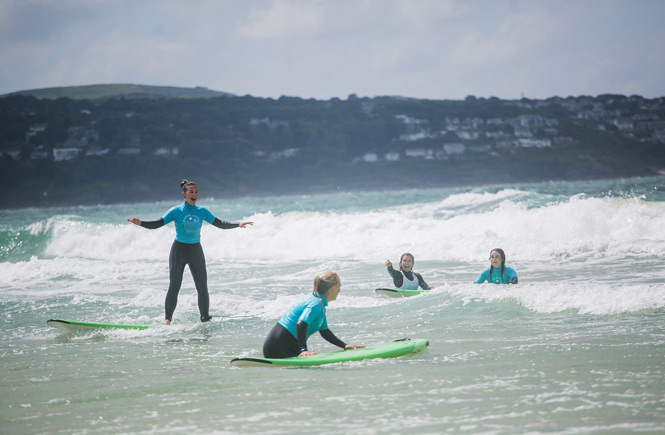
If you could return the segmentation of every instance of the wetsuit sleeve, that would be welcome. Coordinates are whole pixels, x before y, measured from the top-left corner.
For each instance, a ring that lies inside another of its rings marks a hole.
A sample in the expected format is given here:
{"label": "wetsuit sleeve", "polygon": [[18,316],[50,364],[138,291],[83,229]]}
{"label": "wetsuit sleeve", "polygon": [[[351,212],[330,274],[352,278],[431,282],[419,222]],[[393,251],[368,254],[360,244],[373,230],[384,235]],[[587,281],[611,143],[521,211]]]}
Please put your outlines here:
{"label": "wetsuit sleeve", "polygon": [[221,229],[229,229],[236,228],[240,225],[236,223],[231,223],[224,221],[219,220],[221,219],[215,218],[212,224],[214,226]]}
{"label": "wetsuit sleeve", "polygon": [[393,279],[393,282],[396,288],[400,288],[402,286],[403,282],[403,277],[402,273],[397,271],[391,266],[387,266],[388,273],[390,274]]}
{"label": "wetsuit sleeve", "polygon": [[481,272],[475,282],[476,283],[480,283],[478,284],[485,282],[486,279],[487,281],[486,271],[482,271],[484,272]]}
{"label": "wetsuit sleeve", "polygon": [[517,284],[518,282],[518,278],[516,272],[512,269],[511,268],[510,283],[511,284]]}
{"label": "wetsuit sleeve", "polygon": [[517,284],[518,282],[517,274],[515,270],[514,269],[507,266],[506,265],[506,270],[508,273],[508,282],[506,283],[513,284]]}
{"label": "wetsuit sleeve", "polygon": [[141,221],[140,226],[149,229],[156,229],[161,227],[165,225],[164,219],[160,218],[159,220],[153,221]]}
{"label": "wetsuit sleeve", "polygon": [[300,352],[308,350],[306,342],[307,338],[307,332],[308,324],[302,321],[298,321],[296,328],[298,345]]}
{"label": "wetsuit sleeve", "polygon": [[425,290],[430,290],[430,288],[428,284],[427,284],[419,273],[416,273],[414,272],[418,279],[420,287]]}
{"label": "wetsuit sleeve", "polygon": [[335,335],[330,329],[324,329],[319,331],[320,334],[325,340],[334,345],[340,347],[344,349],[346,347],[346,343],[341,340],[337,337]]}

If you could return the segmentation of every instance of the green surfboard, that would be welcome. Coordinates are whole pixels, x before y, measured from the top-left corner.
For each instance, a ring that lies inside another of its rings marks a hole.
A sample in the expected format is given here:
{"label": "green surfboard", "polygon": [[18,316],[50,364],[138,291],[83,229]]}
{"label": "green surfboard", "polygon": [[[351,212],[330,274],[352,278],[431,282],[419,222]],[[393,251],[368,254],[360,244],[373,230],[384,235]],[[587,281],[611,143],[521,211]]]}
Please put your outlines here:
{"label": "green surfboard", "polygon": [[389,288],[378,288],[374,291],[379,294],[390,297],[402,297],[418,295],[429,291],[431,290],[412,290]]}
{"label": "green surfboard", "polygon": [[115,329],[138,330],[148,329],[149,325],[119,324],[112,324],[88,322],[56,319],[47,320],[47,325],[60,330],[72,332],[95,329]]}
{"label": "green surfboard", "polygon": [[429,341],[425,339],[410,339],[407,338],[382,344],[370,345],[364,348],[341,350],[333,352],[309,356],[285,358],[281,359],[261,358],[235,358],[230,361],[231,365],[235,367],[266,367],[315,366],[334,363],[350,361],[359,361],[367,359],[382,358],[391,358],[422,351],[428,346]]}

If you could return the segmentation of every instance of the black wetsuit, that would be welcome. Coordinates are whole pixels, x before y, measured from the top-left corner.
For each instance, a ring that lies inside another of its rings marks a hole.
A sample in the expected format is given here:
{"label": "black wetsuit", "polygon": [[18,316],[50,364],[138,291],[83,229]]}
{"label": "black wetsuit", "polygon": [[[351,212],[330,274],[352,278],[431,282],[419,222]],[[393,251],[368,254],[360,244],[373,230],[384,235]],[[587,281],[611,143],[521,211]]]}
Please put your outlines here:
{"label": "black wetsuit", "polygon": [[316,293],[308,295],[296,303],[278,322],[272,329],[264,342],[263,351],[265,358],[279,358],[294,357],[307,350],[307,337],[318,331],[325,340],[344,349],[347,345],[328,328],[326,317],[326,311],[327,301],[324,295]]}
{"label": "black wetsuit", "polygon": [[[399,270],[395,270],[392,266],[387,266],[387,270],[393,279],[393,282],[396,288],[401,288],[403,284],[405,274],[408,279],[412,280],[414,275],[417,277],[419,285],[422,289],[427,290],[431,289],[428,284],[427,284],[419,273],[413,272],[408,272]],[[401,274],[404,273],[404,275]]]}
{"label": "black wetsuit", "polygon": [[[263,344],[263,353],[265,358],[285,358],[298,356],[302,351],[307,350],[306,341],[306,336],[307,324],[303,322],[298,322],[298,339],[291,334],[286,328],[279,323],[276,323],[269,333]],[[330,329],[319,330],[320,335],[328,342],[344,349],[346,345],[343,341],[336,337]]]}
{"label": "black wetsuit", "polygon": [[[172,245],[169,258],[169,286],[166,297],[165,304],[165,319],[170,321],[177,305],[178,295],[181,287],[185,265],[189,265],[198,295],[198,304],[201,321],[207,321],[211,319],[209,312],[209,294],[207,284],[207,273],[205,257],[202,247],[200,243],[183,243],[176,240]],[[150,229],[156,229],[165,225],[164,220],[160,219],[156,221],[142,221],[140,226]],[[221,229],[227,229],[236,228],[240,225],[230,223],[214,218],[213,225]]]}

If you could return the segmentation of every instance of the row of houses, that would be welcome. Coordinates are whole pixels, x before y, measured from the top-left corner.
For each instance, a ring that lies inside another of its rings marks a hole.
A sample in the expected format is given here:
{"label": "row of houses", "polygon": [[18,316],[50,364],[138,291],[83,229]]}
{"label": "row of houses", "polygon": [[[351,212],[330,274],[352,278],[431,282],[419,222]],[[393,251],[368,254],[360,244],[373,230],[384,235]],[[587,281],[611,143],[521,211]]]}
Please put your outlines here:
{"label": "row of houses", "polygon": [[[655,102],[649,102],[637,97],[628,99],[633,106],[630,108],[611,99],[603,102],[580,99],[554,99],[554,101],[524,102],[506,102],[506,104],[528,109],[547,107],[553,104],[561,106],[570,112],[570,119],[580,124],[600,130],[616,130],[625,137],[636,137],[644,141],[665,142],[665,119],[661,118],[665,110],[665,98]],[[427,121],[420,120],[404,115],[397,116],[405,125],[406,132],[400,136],[400,140],[412,141],[449,135],[455,135],[462,140],[475,140],[483,137],[496,138],[516,137],[528,139],[534,137],[534,131],[538,131],[539,136],[558,137],[558,121],[533,114],[523,114],[509,119],[493,118],[485,120],[475,117],[463,119],[451,118],[444,118],[445,130],[436,132],[429,131]],[[506,127],[512,127],[512,133]],[[637,110],[634,106],[637,102]]]}
{"label": "row of houses", "polygon": [[[394,116],[403,124],[403,132],[394,141],[413,143],[412,147],[406,149],[402,156],[409,158],[441,159],[467,154],[490,153],[498,149],[513,147],[526,148],[545,148],[553,145],[573,142],[572,138],[559,135],[559,121],[534,114],[523,114],[512,118],[446,117],[442,120],[443,129],[432,129],[428,120],[420,119],[404,114]],[[613,102],[585,101],[581,99],[556,99],[552,101],[524,102],[506,102],[506,104],[528,109],[558,104],[570,111],[572,119],[589,124],[600,130],[613,129],[628,137],[638,137],[642,140],[665,142],[665,121],[659,115],[663,110],[663,100],[644,106],[645,102],[639,99],[634,100],[642,104],[638,111],[629,112],[623,109],[609,109]],[[98,147],[99,135],[92,121],[89,125],[70,127],[67,132],[68,138],[59,146],[48,152],[41,146],[31,152],[30,159],[46,158],[52,155],[54,160],[61,161],[73,159],[83,155],[87,157],[104,157],[111,153],[111,149]],[[290,122],[263,117],[250,119],[249,124],[254,127],[264,125],[271,129],[288,126]],[[136,134],[127,142],[128,146],[114,152],[121,155],[137,155],[141,153],[140,138]],[[393,151],[380,157],[372,153],[365,154],[359,160],[371,162],[380,160],[399,161],[401,154]],[[298,150],[293,148],[269,154],[257,152],[257,157],[275,159],[293,157]],[[47,124],[36,123],[25,132],[26,143],[47,129]],[[153,152],[158,156],[178,155],[179,148],[161,148]],[[416,146],[418,141],[441,142],[441,149],[431,149]],[[7,156],[16,159],[21,159],[21,150],[1,150],[0,157]]]}
{"label": "row of houses", "polygon": [[[54,147],[50,153],[42,146],[40,146],[31,152],[29,158],[32,160],[43,159],[47,158],[51,155],[54,161],[60,162],[75,159],[82,155],[86,157],[103,157],[108,155],[112,152],[110,148],[91,147],[87,149],[76,147]],[[178,148],[159,148],[152,153],[156,156],[176,156],[180,153]],[[142,154],[142,149],[135,147],[120,148],[115,152],[119,155],[129,156]],[[0,150],[0,158],[6,156],[16,160],[20,160],[22,154],[20,150]]]}
{"label": "row of houses", "polygon": [[[53,148],[53,157],[55,161],[59,161],[70,160],[76,158],[84,152],[83,148]],[[88,157],[101,157],[109,155],[111,151],[110,148],[91,147],[85,150],[85,156]],[[159,156],[177,156],[179,153],[179,148],[171,148],[161,147],[154,151],[152,155]],[[117,150],[118,155],[132,156],[141,154],[142,150],[137,147],[125,147]]]}
{"label": "row of houses", "polygon": [[[429,160],[445,160],[451,157],[467,154],[496,154],[495,148],[502,149],[511,147],[532,148],[546,148],[552,146],[552,140],[548,139],[517,139],[513,141],[501,141],[496,143],[495,147],[488,144],[476,145],[468,145],[461,143],[447,143],[443,144],[441,149],[423,148],[409,148],[405,149],[404,156],[407,158],[419,158]],[[381,160],[380,156],[375,153],[367,153],[355,160],[371,163]],[[399,161],[401,158],[400,152],[392,151],[383,155],[383,160],[390,161]],[[569,139],[572,141],[572,138],[561,138],[561,143],[565,142]]]}
{"label": "row of houses", "polygon": [[444,130],[432,131],[427,120],[418,119],[404,115],[395,115],[404,125],[405,132],[398,137],[400,141],[413,142],[428,139],[444,138],[454,136],[459,140],[472,141],[485,138],[494,139],[524,138],[529,139],[535,136],[534,131],[537,130],[546,136],[553,137],[558,135],[558,120],[545,118],[539,115],[524,114],[511,119],[493,118],[485,120],[475,117],[461,119],[454,117],[445,117],[443,121]]}

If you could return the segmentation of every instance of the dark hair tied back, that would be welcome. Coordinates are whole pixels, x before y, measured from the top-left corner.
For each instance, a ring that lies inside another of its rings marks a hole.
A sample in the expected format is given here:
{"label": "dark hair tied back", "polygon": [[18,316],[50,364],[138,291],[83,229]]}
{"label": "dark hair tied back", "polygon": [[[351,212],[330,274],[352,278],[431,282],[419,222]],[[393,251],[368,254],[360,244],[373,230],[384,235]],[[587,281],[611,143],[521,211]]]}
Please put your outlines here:
{"label": "dark hair tied back", "polygon": [[[490,258],[492,252],[498,252],[500,256],[502,261],[501,264],[501,277],[503,280],[503,275],[505,268],[506,256],[504,251],[500,248],[495,248],[490,251]],[[493,266],[490,266],[490,271],[489,275],[491,281],[492,273],[492,272],[494,268]]]}
{"label": "dark hair tied back", "polygon": [[181,187],[183,191],[186,191],[189,186],[195,186],[197,185],[195,182],[187,180],[188,179],[183,179],[180,184]]}

